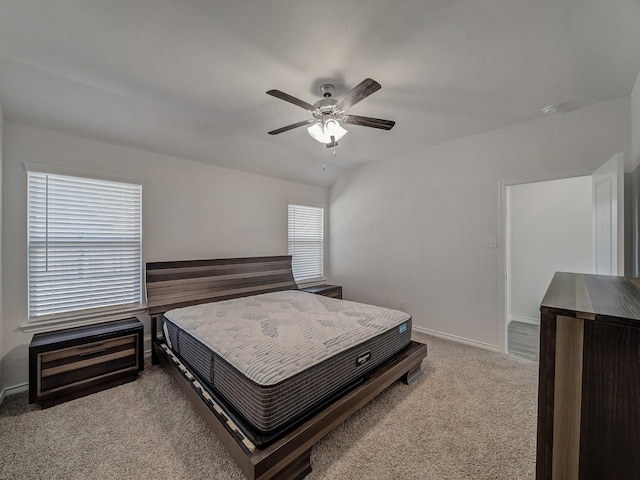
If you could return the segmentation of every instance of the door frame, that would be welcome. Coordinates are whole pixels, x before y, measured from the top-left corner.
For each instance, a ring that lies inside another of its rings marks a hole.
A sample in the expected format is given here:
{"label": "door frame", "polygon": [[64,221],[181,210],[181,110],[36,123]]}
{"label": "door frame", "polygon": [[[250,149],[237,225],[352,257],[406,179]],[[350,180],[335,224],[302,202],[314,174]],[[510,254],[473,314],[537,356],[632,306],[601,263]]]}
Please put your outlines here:
{"label": "door frame", "polygon": [[507,200],[507,187],[517,185],[572,178],[591,175],[595,172],[596,168],[577,170],[521,177],[513,179],[503,180],[499,182],[499,204],[500,208],[499,225],[499,279],[499,312],[498,343],[502,353],[508,354],[508,320],[507,315],[509,311],[508,304],[510,297],[508,290],[509,286],[508,277],[508,256],[507,231],[508,223]]}
{"label": "door frame", "polygon": [[[616,233],[616,243],[609,246],[610,254],[611,272],[601,271],[600,274],[624,276],[625,270],[625,254],[626,238],[624,229],[625,225],[625,199],[624,154],[620,152],[614,155],[595,170],[592,176],[593,198],[593,216],[592,233],[593,255],[593,272],[599,274],[598,256],[599,251],[598,234],[598,192],[597,187],[603,179],[611,181],[613,177],[612,190],[609,197],[605,202],[611,215],[609,219],[611,225],[607,232],[609,236],[614,229]],[[615,202],[611,201],[615,196]]]}

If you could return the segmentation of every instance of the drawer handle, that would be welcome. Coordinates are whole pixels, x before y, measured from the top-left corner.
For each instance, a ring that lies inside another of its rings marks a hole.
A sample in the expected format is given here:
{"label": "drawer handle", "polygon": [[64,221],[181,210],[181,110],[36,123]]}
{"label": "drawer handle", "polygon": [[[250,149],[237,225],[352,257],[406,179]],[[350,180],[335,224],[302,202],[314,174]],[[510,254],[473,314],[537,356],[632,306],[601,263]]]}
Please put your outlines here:
{"label": "drawer handle", "polygon": [[88,352],[80,353],[79,356],[82,357],[94,354],[101,353],[106,351],[106,348],[105,348],[97,350]]}

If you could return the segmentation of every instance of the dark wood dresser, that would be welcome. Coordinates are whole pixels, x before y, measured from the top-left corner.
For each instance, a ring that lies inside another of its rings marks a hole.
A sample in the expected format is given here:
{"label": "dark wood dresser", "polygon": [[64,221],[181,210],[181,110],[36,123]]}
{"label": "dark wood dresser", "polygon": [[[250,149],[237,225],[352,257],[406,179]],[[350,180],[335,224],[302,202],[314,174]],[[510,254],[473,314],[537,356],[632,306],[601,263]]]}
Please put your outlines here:
{"label": "dark wood dresser", "polygon": [[539,384],[537,444],[537,480],[640,479],[640,279],[564,273],[555,274],[541,305]]}
{"label": "dark wood dresser", "polygon": [[133,380],[143,368],[143,324],[136,318],[121,320],[34,335],[29,347],[29,403],[40,402],[42,406],[46,407]]}
{"label": "dark wood dresser", "polygon": [[337,285],[324,284],[308,287],[304,287],[299,290],[334,298],[342,299],[342,287]]}

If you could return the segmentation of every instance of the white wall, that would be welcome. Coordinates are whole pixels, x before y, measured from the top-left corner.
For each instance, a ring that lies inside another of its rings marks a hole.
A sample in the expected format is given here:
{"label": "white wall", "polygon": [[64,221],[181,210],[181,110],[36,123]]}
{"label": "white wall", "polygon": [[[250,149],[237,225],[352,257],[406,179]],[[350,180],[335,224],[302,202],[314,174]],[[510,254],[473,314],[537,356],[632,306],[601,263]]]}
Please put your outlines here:
{"label": "white wall", "polygon": [[512,319],[538,322],[540,303],[555,272],[560,271],[583,273],[593,272],[592,233],[592,180],[590,176],[572,178],[515,185],[507,187],[509,217],[510,261],[510,315]]}
{"label": "white wall", "polygon": [[[500,302],[502,277],[499,271],[501,250],[483,248],[484,237],[499,237],[500,221],[499,185],[502,180],[538,176],[551,173],[595,168],[620,150],[629,158],[630,144],[630,97],[622,97],[569,112],[542,118],[430,148],[399,155],[387,161],[354,168],[342,176],[332,187],[330,193],[330,268],[333,279],[343,285],[346,298],[398,308],[404,301],[416,327],[501,349],[504,344]],[[396,128],[403,128],[400,118]]]}
{"label": "white wall", "polygon": [[631,274],[637,277],[640,276],[640,72],[639,72],[630,98],[631,104],[631,150],[632,166],[633,172],[631,176],[632,193],[631,197],[632,205],[631,212],[633,227],[633,239],[632,243],[633,259],[633,266]]}
{"label": "white wall", "polygon": [[[3,367],[5,351],[4,344],[4,327],[3,314],[2,285],[2,273],[3,269],[2,260],[2,255],[0,254],[0,401],[1,403],[5,385],[4,380]],[[0,103],[0,253],[2,252],[3,239],[2,220],[3,216],[2,211],[3,204],[2,185],[3,155],[4,133],[4,123],[2,106]]]}
{"label": "white wall", "polygon": [[328,189],[289,182],[139,150],[7,122],[5,126],[4,195],[3,221],[5,234],[3,251],[5,344],[7,357],[5,363],[5,385],[12,386],[27,382],[27,348],[32,336],[22,332],[20,325],[27,322],[26,213],[26,175],[20,162],[42,163],[89,172],[143,180],[143,262],[151,261],[287,254],[287,201],[327,204]]}

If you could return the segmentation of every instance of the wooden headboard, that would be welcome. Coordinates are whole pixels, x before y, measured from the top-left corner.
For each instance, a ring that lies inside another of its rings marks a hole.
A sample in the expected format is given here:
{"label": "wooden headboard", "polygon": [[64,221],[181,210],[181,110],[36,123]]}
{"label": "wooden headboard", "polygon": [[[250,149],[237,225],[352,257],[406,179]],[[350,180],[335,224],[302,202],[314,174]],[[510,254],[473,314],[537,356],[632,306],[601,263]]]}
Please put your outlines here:
{"label": "wooden headboard", "polygon": [[270,256],[262,257],[156,262],[146,264],[146,283],[148,311],[150,315],[162,314],[170,309],[203,303],[218,301],[276,291],[298,289],[292,273],[292,256]]}

